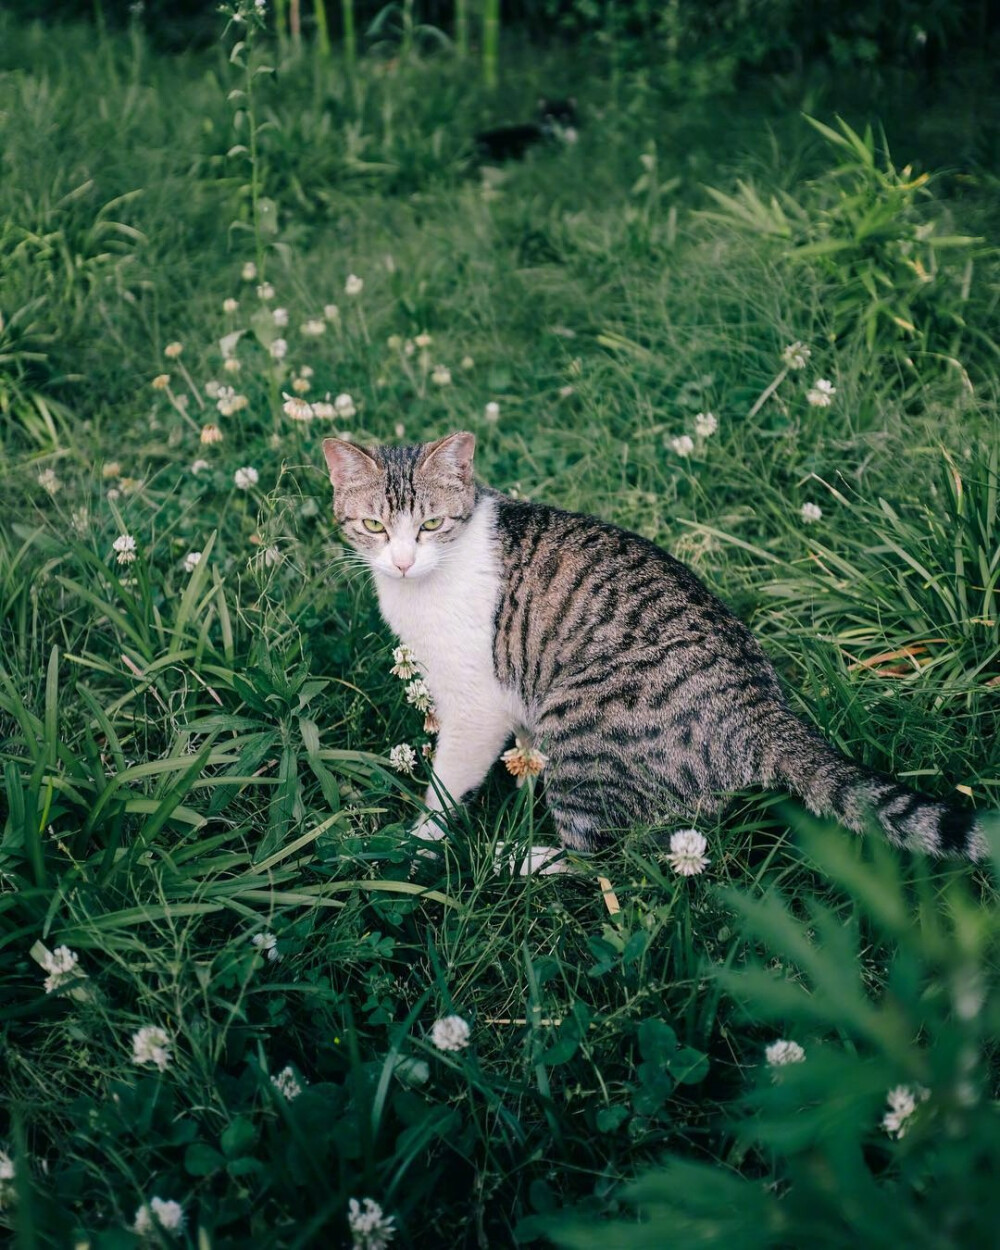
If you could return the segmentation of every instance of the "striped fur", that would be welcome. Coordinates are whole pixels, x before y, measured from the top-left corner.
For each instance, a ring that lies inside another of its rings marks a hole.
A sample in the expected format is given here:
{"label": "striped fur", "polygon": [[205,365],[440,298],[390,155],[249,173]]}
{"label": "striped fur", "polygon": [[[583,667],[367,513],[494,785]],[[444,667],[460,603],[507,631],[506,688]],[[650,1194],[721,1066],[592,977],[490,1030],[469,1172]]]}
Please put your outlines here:
{"label": "striped fur", "polygon": [[[429,808],[460,800],[478,786],[512,732],[525,733],[550,757],[544,775],[546,798],[564,845],[591,850],[633,824],[660,816],[718,812],[729,793],[754,785],[789,790],[817,814],[831,815],[856,832],[877,823],[893,844],[936,854],[984,855],[985,835],[973,812],[924,797],[845,758],[795,716],[783,696],[776,673],[756,639],[689,569],[652,543],[597,519],[507,497],[473,482],[473,435],[461,433],[425,446],[361,449],[335,439],[324,443],[341,530],[372,566],[384,618],[421,661],[441,725]],[[364,529],[365,516],[386,526],[375,536]],[[428,518],[444,518],[432,533],[420,527]]]}

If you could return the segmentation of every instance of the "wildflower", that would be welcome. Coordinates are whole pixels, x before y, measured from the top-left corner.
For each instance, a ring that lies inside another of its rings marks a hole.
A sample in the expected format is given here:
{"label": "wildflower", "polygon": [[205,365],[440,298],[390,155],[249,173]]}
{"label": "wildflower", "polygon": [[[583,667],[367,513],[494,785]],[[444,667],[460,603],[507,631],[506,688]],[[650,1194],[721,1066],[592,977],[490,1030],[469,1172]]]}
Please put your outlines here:
{"label": "wildflower", "polygon": [[256,280],[257,275],[257,267],[255,262],[249,261],[242,266],[241,275],[243,280],[248,282]]}
{"label": "wildflower", "polygon": [[204,385],[205,394],[212,399],[217,399],[222,388],[220,383],[214,379],[209,379]]}
{"label": "wildflower", "polygon": [[431,376],[431,380],[435,385],[443,387],[451,384],[452,380],[452,376],[449,368],[443,365],[436,365],[433,370]]}
{"label": "wildflower", "polygon": [[170,359],[176,359],[183,353],[183,344],[177,340],[168,344],[164,349],[164,355]]}
{"label": "wildflower", "polygon": [[284,394],[283,412],[293,420],[302,421],[311,420],[314,415],[313,406],[303,399],[297,397]]}
{"label": "wildflower", "polygon": [[50,468],[46,468],[39,473],[37,479],[38,483],[50,496],[54,496],[61,488],[61,484],[55,472]]}
{"label": "wildflower", "polygon": [[403,341],[401,337],[397,334],[393,334],[388,337],[386,341],[387,347],[392,351],[397,351],[401,350]]}
{"label": "wildflower", "polygon": [[515,739],[515,746],[504,752],[501,757],[508,771],[518,779],[518,785],[523,784],[524,779],[536,777],[542,772],[548,761],[548,757],[525,740],[518,736]]}
{"label": "wildflower", "polygon": [[822,511],[820,507],[814,503],[808,501],[803,503],[800,509],[800,516],[803,523],[808,524],[813,523],[821,519],[822,515]]}
{"label": "wildflower", "polygon": [[463,371],[469,371],[475,368],[475,362],[473,357],[467,354],[461,359],[460,366]]}
{"label": "wildflower", "polygon": [[469,1046],[471,1031],[469,1024],[461,1017],[457,1015],[450,1015],[436,1020],[431,1031],[431,1041],[437,1049],[447,1052],[457,1052]]}
{"label": "wildflower", "polygon": [[418,669],[416,658],[411,648],[404,644],[394,648],[393,653],[394,664],[390,671],[392,675],[396,676],[402,680],[408,681],[417,675]]}
{"label": "wildflower", "polygon": [[683,457],[687,457],[691,455],[694,450],[694,443],[692,439],[689,435],[684,434],[670,439],[669,444],[672,450],[679,455]]}
{"label": "wildflower", "polygon": [[500,405],[495,401],[490,401],[485,405],[484,416],[487,421],[495,422],[499,419],[500,411]]}
{"label": "wildflower", "polygon": [[364,284],[363,279],[351,273],[346,280],[345,285],[345,292],[348,296],[353,297],[358,295],[362,292]]}
{"label": "wildflower", "polygon": [[287,354],[288,346],[287,341],[282,338],[277,338],[270,344],[269,351],[272,358],[277,361],[283,360]]}
{"label": "wildflower", "polygon": [[289,314],[287,308],[279,307],[272,310],[272,318],[276,326],[280,328],[287,327],[289,320]]}
{"label": "wildflower", "polygon": [[291,1067],[287,1065],[278,1075],[272,1075],[270,1079],[273,1086],[287,1101],[292,1101],[302,1093],[302,1085]]}
{"label": "wildflower", "polygon": [[257,286],[256,291],[258,298],[262,301],[269,301],[274,298],[275,292],[273,285],[269,282],[263,282]]}
{"label": "wildflower", "polygon": [[90,526],[89,510],[85,507],[72,510],[70,517],[70,523],[73,530],[79,535],[85,535]]}
{"label": "wildflower", "polygon": [[560,397],[565,399],[573,395],[575,388],[571,385],[565,385],[560,388],[559,393]]}
{"label": "wildflower", "polygon": [[683,876],[689,876],[701,874],[711,861],[706,857],[707,841],[701,833],[694,829],[684,829],[673,832],[670,839],[670,849],[666,858],[675,872]]}
{"label": "wildflower", "polygon": [[[221,387],[216,406],[221,415],[230,416],[248,407],[249,402],[246,396],[235,392],[232,387]],[[230,362],[226,361],[227,368]]]}
{"label": "wildflower", "polygon": [[16,1166],[14,1161],[6,1151],[0,1149],[0,1211],[17,1197],[17,1192],[13,1184],[16,1174]]}
{"label": "wildflower", "polygon": [[402,422],[397,422],[394,426],[394,432],[396,437],[402,439],[405,435],[405,424]]}
{"label": "wildflower", "polygon": [[182,1205],[172,1200],[162,1200],[155,1196],[148,1204],[144,1204],[137,1209],[131,1231],[144,1238],[153,1233],[157,1226],[166,1232],[178,1233],[184,1230],[185,1218]]}
{"label": "wildflower", "polygon": [[389,751],[389,763],[392,768],[402,773],[412,773],[417,761],[417,754],[414,748],[408,743],[399,743]]}
{"label": "wildflower", "polygon": [[121,466],[118,461],[111,461],[105,463],[102,467],[102,478],[106,480],[114,478],[120,477],[122,472]]}
{"label": "wildflower", "polygon": [[223,305],[223,310],[225,314],[230,315],[235,314],[238,310],[238,301],[234,298],[231,297],[224,300]]}
{"label": "wildflower", "polygon": [[340,393],[334,401],[334,406],[336,413],[344,419],[348,419],[356,415],[356,408],[352,396],[347,393]]}
{"label": "wildflower", "polygon": [[198,457],[191,465],[190,468],[191,475],[198,476],[201,472],[210,467],[208,461]]}
{"label": "wildflower", "polygon": [[243,490],[247,490],[252,486],[256,485],[259,480],[259,476],[258,472],[255,468],[247,466],[236,470],[234,474],[234,482],[237,488]]}
{"label": "wildflower", "polygon": [[190,574],[196,569],[200,562],[202,557],[202,552],[198,551],[193,551],[186,554],[183,561],[183,568],[186,573]]}
{"label": "wildflower", "polygon": [[116,488],[112,488],[107,491],[106,497],[109,502],[114,502],[121,497],[121,491]]}
{"label": "wildflower", "polygon": [[806,1057],[804,1049],[797,1042],[785,1040],[778,1040],[768,1045],[765,1049],[765,1059],[769,1066],[774,1067],[803,1062]]}
{"label": "wildflower", "polygon": [[890,1109],[883,1118],[881,1126],[888,1134],[898,1139],[904,1136],[909,1126],[908,1122],[915,1113],[919,1102],[926,1101],[929,1096],[929,1091],[921,1086],[912,1087],[900,1085],[890,1090],[886,1096]]}
{"label": "wildflower", "polygon": [[171,1053],[172,1043],[170,1037],[165,1030],[157,1026],[143,1026],[132,1036],[132,1061],[139,1065],[155,1065],[161,1073],[169,1067],[172,1057]]}
{"label": "wildflower", "polygon": [[117,557],[117,563],[124,565],[132,563],[136,557],[136,539],[128,533],[119,535],[114,541],[112,545]]}
{"label": "wildflower", "polygon": [[328,304],[324,306],[323,313],[326,320],[332,322],[336,322],[339,318],[340,315],[338,306],[334,304]]}
{"label": "wildflower", "polygon": [[280,562],[282,558],[281,553],[278,547],[273,545],[267,547],[263,553],[264,566],[271,567]]}
{"label": "wildflower", "polygon": [[312,318],[301,325],[300,331],[304,336],[311,337],[317,337],[325,333],[326,324],[323,320],[316,318]]}
{"label": "wildflower", "polygon": [[170,383],[170,375],[165,373],[155,376],[151,383],[152,388],[158,390],[164,390],[168,388]]}
{"label": "wildflower", "polygon": [[812,406],[824,408],[831,406],[836,389],[831,382],[825,379],[818,379],[806,395],[807,402]]}
{"label": "wildflower", "polygon": [[811,356],[811,349],[800,341],[795,341],[787,346],[782,353],[782,360],[787,368],[797,370],[804,369]]}
{"label": "wildflower", "polygon": [[348,1225],[353,1238],[351,1250],[384,1250],[395,1235],[394,1218],[385,1216],[380,1206],[368,1197],[363,1200],[363,1207],[356,1199],[350,1198],[348,1206]]}
{"label": "wildflower", "polygon": [[440,723],[436,714],[436,709],[432,706],[428,711],[425,716],[423,727],[424,732],[430,734],[437,734],[440,730]]}
{"label": "wildflower", "polygon": [[707,438],[714,434],[718,428],[718,421],[714,414],[710,412],[698,412],[694,419],[696,435],[700,438]]}
{"label": "wildflower", "polygon": [[432,337],[429,333],[423,332],[415,336],[414,341],[415,345],[421,349],[425,349],[429,347],[433,341]]}
{"label": "wildflower", "polygon": [[314,371],[312,367],[308,365],[303,365],[299,370],[299,377],[302,379],[311,379],[314,375]]}
{"label": "wildflower", "polygon": [[403,353],[406,357],[410,357],[415,353],[416,349],[414,342],[408,339],[403,343]]}
{"label": "wildflower", "polygon": [[218,443],[222,441],[224,436],[218,425],[213,423],[208,423],[202,427],[200,434],[200,442],[204,445],[210,445]]}
{"label": "wildflower", "polygon": [[277,945],[278,939],[270,930],[252,935],[251,941],[261,955],[266,957],[270,962],[279,961],[282,957]]}
{"label": "wildflower", "polygon": [[41,961],[43,969],[48,973],[44,986],[46,994],[51,993],[77,978],[85,975],[78,967],[78,955],[64,944],[58,947],[52,952],[45,951]]}
{"label": "wildflower", "polygon": [[419,711],[426,713],[431,708],[431,697],[429,689],[426,683],[421,677],[407,684],[405,694],[407,703],[413,706]]}
{"label": "wildflower", "polygon": [[317,401],[312,404],[312,413],[314,417],[322,419],[332,419],[337,415],[335,407],[333,404],[327,401]]}
{"label": "wildflower", "polygon": [[[235,357],[229,357],[224,362],[223,367],[227,373],[238,373],[241,369],[241,362]],[[186,399],[186,396],[180,397]]]}

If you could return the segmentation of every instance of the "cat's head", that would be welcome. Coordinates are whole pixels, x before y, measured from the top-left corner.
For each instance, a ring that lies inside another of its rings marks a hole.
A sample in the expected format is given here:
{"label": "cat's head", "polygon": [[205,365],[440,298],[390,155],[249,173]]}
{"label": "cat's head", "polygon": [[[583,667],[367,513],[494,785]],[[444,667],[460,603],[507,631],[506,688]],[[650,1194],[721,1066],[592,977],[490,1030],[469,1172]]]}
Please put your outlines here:
{"label": "cat's head", "polygon": [[448,549],[469,522],[476,501],[472,465],[476,437],[469,432],[458,432],[431,443],[408,446],[379,446],[364,448],[340,439],[325,439],[323,448],[334,490],[334,512],[346,541],[364,556],[376,574],[390,578],[411,580],[426,576],[439,566]]}
{"label": "cat's head", "polygon": [[579,121],[576,98],[556,99],[541,97],[538,102],[538,115],[541,128],[550,139],[560,140],[568,145],[577,142]]}

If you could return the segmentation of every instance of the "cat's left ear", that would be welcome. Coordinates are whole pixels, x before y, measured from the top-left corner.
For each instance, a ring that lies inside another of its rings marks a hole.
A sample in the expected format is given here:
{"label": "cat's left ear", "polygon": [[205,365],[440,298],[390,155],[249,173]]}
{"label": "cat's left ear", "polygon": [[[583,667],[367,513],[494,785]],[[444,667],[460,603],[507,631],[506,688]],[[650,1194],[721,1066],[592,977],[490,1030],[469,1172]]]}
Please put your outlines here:
{"label": "cat's left ear", "polygon": [[329,472],[331,481],[335,488],[357,485],[378,474],[380,468],[374,458],[364,449],[345,440],[333,438],[328,438],[323,441],[323,449]]}
{"label": "cat's left ear", "polygon": [[475,435],[466,431],[460,431],[428,444],[425,448],[418,463],[418,468],[425,472],[429,471],[456,477],[465,485],[471,484],[473,475],[472,465],[475,446]]}

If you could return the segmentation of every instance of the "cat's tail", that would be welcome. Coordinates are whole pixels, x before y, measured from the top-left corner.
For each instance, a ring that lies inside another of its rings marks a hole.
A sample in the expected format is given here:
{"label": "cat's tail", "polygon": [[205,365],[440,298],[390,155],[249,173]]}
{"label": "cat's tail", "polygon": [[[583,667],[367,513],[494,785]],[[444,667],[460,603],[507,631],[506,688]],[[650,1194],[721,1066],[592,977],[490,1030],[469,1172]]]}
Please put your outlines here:
{"label": "cat's tail", "polygon": [[974,811],[947,800],[938,800],[916,793],[894,779],[849,760],[785,708],[776,709],[765,762],[765,783],[788,788],[816,815],[833,817],[849,829],[861,833],[874,826],[881,828],[891,845],[940,856],[957,856],[977,860],[987,856],[988,846],[984,822]]}

